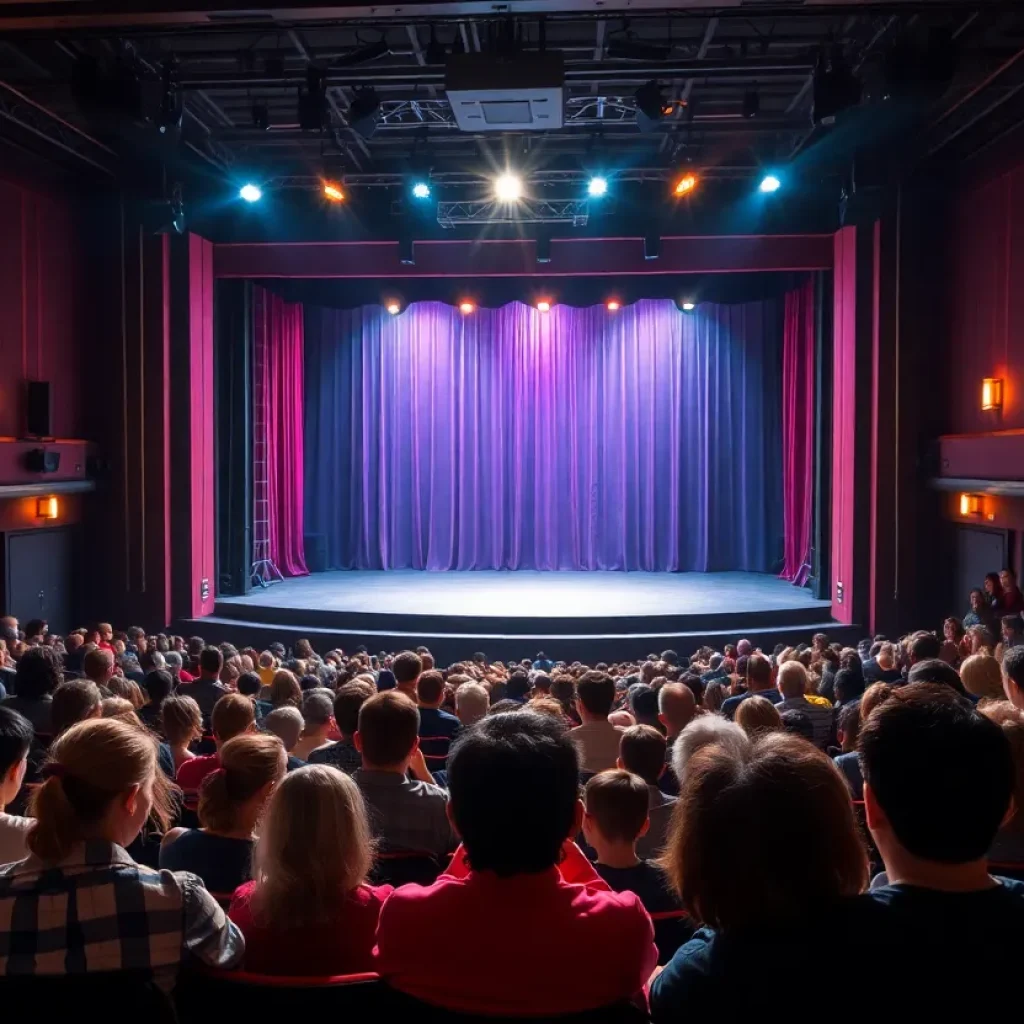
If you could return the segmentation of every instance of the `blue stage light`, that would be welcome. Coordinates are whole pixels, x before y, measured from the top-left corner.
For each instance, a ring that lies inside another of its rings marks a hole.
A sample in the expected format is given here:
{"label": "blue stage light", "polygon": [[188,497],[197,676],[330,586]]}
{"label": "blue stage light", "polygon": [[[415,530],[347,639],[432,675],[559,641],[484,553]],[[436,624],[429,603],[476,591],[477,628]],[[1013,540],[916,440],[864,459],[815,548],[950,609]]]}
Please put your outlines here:
{"label": "blue stage light", "polygon": [[588,185],[588,195],[592,197],[600,197],[606,195],[608,188],[608,184],[606,178],[599,176],[590,178]]}
{"label": "blue stage light", "polygon": [[780,189],[781,185],[780,179],[776,176],[772,174],[767,174],[760,183],[759,190],[763,193],[773,193]]}
{"label": "blue stage light", "polygon": [[418,181],[412,185],[412,193],[415,199],[426,199],[430,197],[431,191],[429,184],[422,181]]}
{"label": "blue stage light", "polygon": [[249,203],[255,203],[261,200],[263,195],[261,188],[253,183],[246,183],[239,189],[239,197],[243,200]]}

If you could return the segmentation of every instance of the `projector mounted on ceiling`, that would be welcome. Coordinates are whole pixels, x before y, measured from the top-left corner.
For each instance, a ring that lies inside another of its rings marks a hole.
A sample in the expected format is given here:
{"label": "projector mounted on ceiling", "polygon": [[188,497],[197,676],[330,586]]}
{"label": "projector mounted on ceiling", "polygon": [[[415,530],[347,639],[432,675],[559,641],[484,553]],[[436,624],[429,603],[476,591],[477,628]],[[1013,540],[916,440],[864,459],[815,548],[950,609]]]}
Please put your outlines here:
{"label": "projector mounted on ceiling", "polygon": [[461,130],[478,132],[558,129],[563,123],[564,60],[560,52],[532,52],[503,56],[492,53],[469,53],[452,55],[447,61],[445,89],[456,121]]}

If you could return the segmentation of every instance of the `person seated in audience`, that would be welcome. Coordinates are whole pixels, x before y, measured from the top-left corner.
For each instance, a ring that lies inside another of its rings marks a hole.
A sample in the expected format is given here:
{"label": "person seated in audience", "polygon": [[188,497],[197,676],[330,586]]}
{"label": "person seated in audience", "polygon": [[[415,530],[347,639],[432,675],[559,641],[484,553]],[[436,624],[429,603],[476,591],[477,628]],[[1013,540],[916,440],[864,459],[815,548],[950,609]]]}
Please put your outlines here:
{"label": "person seated in audience", "polygon": [[262,974],[323,976],[373,971],[372,953],[380,910],[393,887],[366,884],[374,856],[366,810],[360,791],[350,777],[327,766],[308,765],[288,775],[275,790],[268,802],[254,853],[254,879],[236,890],[228,914],[244,934],[246,944],[244,969]]}
{"label": "person seated in audience", "polygon": [[[573,740],[551,717],[523,711],[488,717],[458,737],[449,759],[450,815],[463,844],[449,871],[430,887],[405,886],[396,890],[382,908],[377,932],[376,969],[390,986],[424,1002],[468,1014],[493,1014],[497,1007],[508,1016],[550,1016],[594,1009],[630,999],[640,993],[657,959],[650,920],[637,895],[611,892],[571,840],[580,830],[584,809],[578,797],[579,760]],[[529,950],[529,975],[510,969],[507,958],[494,953],[497,949]]]}
{"label": "person seated in audience", "polygon": [[445,697],[445,686],[443,676],[437,670],[430,670],[421,674],[417,683],[417,696],[420,714],[420,723],[419,732],[421,748],[431,767],[442,768],[452,740],[458,735],[461,725],[458,718],[440,709]]}
{"label": "person seated in audience", "polygon": [[1024,646],[1024,622],[1018,613],[1014,615],[1005,615],[1000,619],[1001,641],[997,646],[995,656],[1000,659],[1005,656],[1006,652],[1016,647]]}
{"label": "person seated in audience", "polygon": [[576,708],[582,724],[571,730],[570,735],[580,752],[581,771],[589,773],[594,773],[615,767],[618,758],[622,727],[610,724],[609,718],[616,695],[615,682],[606,672],[593,670],[583,673],[576,685]]}
{"label": "person seated in audience", "polygon": [[1015,615],[1020,616],[1024,611],[1024,595],[1019,588],[1015,571],[1009,568],[1005,568],[999,572],[999,579],[1002,592],[999,605],[1002,616]]}
{"label": "person seated in audience", "polygon": [[988,852],[989,864],[1018,866],[1016,874],[1024,869],[1024,711],[1004,699],[998,701],[990,700],[979,706],[979,712],[1000,727],[1010,746],[1015,772],[1014,781],[1012,813],[1008,820],[1004,820]]}
{"label": "person seated in audience", "polygon": [[55,737],[78,722],[101,716],[102,697],[99,688],[89,679],[73,679],[62,682],[54,691],[51,704],[51,722]]}
{"label": "person seated in audience", "polygon": [[221,767],[219,749],[229,740],[248,732],[255,731],[255,711],[251,701],[239,694],[226,694],[217,701],[211,716],[211,725],[217,752],[187,759],[179,765],[176,781],[181,790],[184,806],[194,810],[198,805],[200,787],[206,776]]}
{"label": "person seated in audience", "polygon": [[194,874],[154,870],[135,863],[126,851],[150,816],[166,829],[169,818],[169,784],[156,763],[155,743],[143,730],[113,719],[94,719],[73,725],[53,741],[43,783],[33,795],[31,810],[36,822],[28,837],[29,857],[0,869],[0,975],[57,975],[127,970],[152,972],[157,983],[170,984],[183,960],[194,957],[213,967],[230,968],[241,962],[245,940]]}
{"label": "person seated in audience", "polygon": [[280,740],[287,754],[286,769],[290,772],[302,766],[306,763],[293,755],[293,751],[298,743],[304,728],[304,721],[300,712],[295,706],[287,705],[275,709],[263,719],[262,725],[266,732],[275,736]]}
{"label": "person seated in audience", "polygon": [[678,783],[674,774],[669,767],[674,743],[681,733],[697,715],[698,711],[696,698],[693,689],[685,683],[667,683],[657,691],[658,719],[665,731],[666,741],[665,760],[666,768],[659,783],[660,788],[664,793],[674,796],[678,794]]}
{"label": "person seated in audience", "polygon": [[34,821],[29,817],[5,813],[5,807],[13,802],[20,792],[27,769],[29,752],[34,736],[32,725],[26,718],[11,708],[0,705],[0,864],[6,864],[24,859],[28,855],[27,838]]}
{"label": "person seated in audience", "polygon": [[[479,683],[470,682],[462,684],[456,691],[455,698],[456,715],[463,728],[468,727],[483,719],[487,715],[489,704],[489,696],[485,687]],[[564,706],[559,702],[560,706],[564,710]]]}
{"label": "person seated in audience", "polygon": [[743,701],[737,707],[735,713],[735,722],[748,736],[752,741],[760,735],[772,731],[781,730],[782,726],[781,717],[776,707],[769,701],[758,695],[754,695]]}
{"label": "person seated in audience", "polygon": [[964,659],[959,668],[959,674],[964,687],[968,693],[979,699],[1001,700],[1005,698],[1000,664],[996,658],[989,654],[973,654]]}
{"label": "person seated in audience", "polygon": [[742,702],[758,695],[773,704],[781,702],[783,698],[773,684],[771,661],[762,655],[755,654],[748,657],[745,670],[746,691],[726,699],[722,705],[721,712],[727,719],[732,719]]}
{"label": "person seated in audience", "polygon": [[362,766],[352,774],[367,804],[374,836],[383,852],[425,853],[439,859],[445,858],[456,846],[447,811],[448,794],[434,783],[419,747],[419,712],[415,704],[399,690],[391,690],[369,698],[360,706],[354,742],[362,757]]}
{"label": "person seated in audience", "polygon": [[421,656],[415,652],[409,651],[400,652],[393,660],[391,667],[397,689],[415,703],[417,699],[417,686],[419,678],[424,669]]}
{"label": "person seated in audience", "polygon": [[145,692],[149,702],[137,709],[140,720],[148,727],[157,732],[160,726],[160,713],[162,702],[174,692],[174,681],[170,673],[162,669],[158,669],[148,673],[145,680]]}
{"label": "person seated in audience", "polygon": [[160,725],[162,733],[170,749],[175,770],[176,780],[183,764],[195,758],[195,754],[189,749],[192,744],[202,738],[202,717],[197,703],[190,697],[171,696],[162,701]]}
{"label": "person seated in audience", "polygon": [[886,1002],[895,1012],[935,1013],[944,1018],[966,1012],[979,1019],[1000,1009],[1003,1000],[969,972],[951,972],[932,987],[918,981],[949,959],[950,925],[955,922],[957,960],[984,965],[993,977],[1010,977],[1019,967],[1024,950],[1024,883],[990,875],[987,857],[998,832],[1011,811],[1016,773],[1011,748],[1002,729],[949,687],[913,683],[898,689],[862,723],[859,745],[863,775],[866,824],[887,870],[863,899],[871,912],[865,915],[864,933],[869,932],[872,954],[881,963],[899,963],[901,985],[886,984]]}
{"label": "person seated in audience", "polygon": [[616,767],[642,779],[648,788],[648,812],[649,826],[637,841],[639,856],[645,859],[656,856],[663,848],[675,802],[675,797],[662,792],[659,787],[662,776],[671,773],[665,771],[666,742],[664,736],[650,726],[638,725],[623,730],[620,742],[620,751]]}
{"label": "person seated in audience", "polygon": [[85,677],[96,684],[104,696],[109,695],[108,685],[116,670],[116,663],[112,652],[94,647],[87,649],[83,659],[82,666]]}
{"label": "person seated in audience", "polygon": [[976,626],[982,626],[993,630],[995,620],[991,605],[980,588],[975,588],[970,591],[969,598],[970,609],[961,622],[966,630]]}
{"label": "person seated in audience", "polygon": [[[663,861],[670,879],[689,914],[704,926],[676,954],[650,985],[651,1018],[655,1022],[701,1019],[738,1020],[763,1008],[764,993],[778,984],[780,965],[811,964],[823,949],[834,950],[859,892],[867,885],[868,862],[858,832],[846,784],[827,755],[797,737],[776,731],[765,735],[740,755],[717,744],[706,745],[689,760]],[[834,983],[828,973],[810,970],[800,972],[800,1018],[818,1014]]]}
{"label": "person seated in audience", "polygon": [[37,736],[51,737],[53,733],[51,714],[52,694],[62,681],[62,663],[58,654],[51,647],[36,647],[24,651],[17,663],[15,685],[15,695],[5,698],[2,705],[19,713],[31,723]]}
{"label": "person seated in audience", "polygon": [[729,696],[726,686],[720,681],[716,680],[706,685],[704,689],[701,701],[701,705],[704,711],[710,713],[715,714],[720,713],[724,702]]}
{"label": "person seated in audience", "polygon": [[833,758],[834,762],[849,786],[853,800],[862,801],[863,781],[860,770],[857,743],[861,719],[861,703],[852,703],[845,706],[840,710],[837,726],[837,737],[841,747],[841,752]]}
{"label": "person seated in audience", "polygon": [[308,763],[331,765],[349,774],[353,774],[362,764],[362,758],[354,742],[354,735],[358,727],[358,715],[362,704],[373,695],[373,689],[363,683],[349,682],[340,687],[336,694],[333,705],[333,718],[341,738],[337,741],[323,745],[310,753]]}
{"label": "person seated in audience", "polygon": [[263,709],[266,716],[277,708],[289,706],[297,709],[301,707],[303,696],[303,691],[296,675],[288,669],[279,669],[275,674],[271,683],[269,695],[269,706]]}
{"label": "person seated in audience", "polygon": [[286,772],[286,753],[277,736],[247,733],[228,741],[219,750],[220,766],[203,779],[199,797],[199,829],[174,828],[164,835],[159,854],[160,867],[191,872],[199,876],[210,891],[222,896],[229,895],[249,877],[256,827],[271,793]]}
{"label": "person seated in audience", "polygon": [[799,711],[810,719],[813,730],[812,742],[823,751],[832,740],[834,721],[834,714],[831,705],[823,705],[809,700],[807,696],[808,688],[808,673],[802,663],[794,660],[781,665],[777,674],[777,688],[783,699],[775,707],[780,714],[787,711]]}
{"label": "person seated in audience", "polygon": [[184,683],[179,686],[178,695],[191,697],[199,706],[204,718],[204,723],[209,721],[215,704],[230,691],[220,681],[220,676],[223,666],[223,656],[219,648],[211,646],[203,647],[198,657],[199,678],[190,683]]}
{"label": "person seated in audience", "polygon": [[749,749],[751,741],[744,730],[734,722],[729,722],[720,716],[709,714],[697,718],[686,727],[674,745],[671,766],[678,783],[682,784],[690,758],[703,747],[710,744],[720,745],[738,757],[744,756]]}
{"label": "person seated in audience", "polygon": [[330,690],[319,688],[305,693],[301,711],[303,726],[301,736],[290,753],[299,760],[307,762],[312,752],[330,742],[329,735],[334,727],[333,710],[333,694]]}
{"label": "person seated in audience", "polygon": [[1024,710],[1024,647],[1007,651],[1001,663],[1004,691],[1007,699],[1017,707]]}

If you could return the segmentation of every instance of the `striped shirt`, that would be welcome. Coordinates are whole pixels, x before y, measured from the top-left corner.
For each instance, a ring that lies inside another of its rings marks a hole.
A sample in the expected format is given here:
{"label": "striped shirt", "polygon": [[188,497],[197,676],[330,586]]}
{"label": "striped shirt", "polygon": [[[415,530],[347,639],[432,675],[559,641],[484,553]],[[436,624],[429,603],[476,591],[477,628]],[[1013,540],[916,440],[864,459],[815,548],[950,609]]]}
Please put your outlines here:
{"label": "striped shirt", "polygon": [[173,984],[177,966],[190,954],[215,967],[233,967],[242,960],[245,940],[195,875],[147,868],[136,863],[122,847],[102,840],[77,844],[62,862],[47,865],[36,856],[0,868],[0,975],[59,975],[122,970],[150,970],[166,988]]}

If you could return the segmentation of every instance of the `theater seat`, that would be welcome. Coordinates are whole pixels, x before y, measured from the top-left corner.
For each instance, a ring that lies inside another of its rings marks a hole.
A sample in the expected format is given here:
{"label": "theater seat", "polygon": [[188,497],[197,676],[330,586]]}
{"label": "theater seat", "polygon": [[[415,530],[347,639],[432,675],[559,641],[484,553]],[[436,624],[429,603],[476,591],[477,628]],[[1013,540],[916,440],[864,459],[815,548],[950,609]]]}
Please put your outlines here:
{"label": "theater seat", "polygon": [[696,930],[693,920],[684,910],[651,913],[650,915],[654,928],[654,939],[658,952],[658,963],[661,967],[667,964],[677,950],[691,938]]}
{"label": "theater seat", "polygon": [[371,882],[376,885],[387,884],[397,887],[406,884],[430,885],[436,881],[441,872],[441,866],[434,856],[426,852],[406,851],[378,853],[371,874]]}
{"label": "theater seat", "polygon": [[988,870],[990,874],[1006,878],[1013,880],[1024,881],[1024,862],[1009,863],[989,861],[988,866]]}
{"label": "theater seat", "polygon": [[41,1022],[83,1020],[83,1009],[91,1007],[99,1014],[98,1008],[115,1008],[118,1020],[144,1021],[148,1024],[175,1024],[178,1020],[170,997],[156,986],[150,972],[124,971],[105,971],[86,974],[54,976],[10,976],[0,978],[0,1003],[5,1021],[26,1020]]}

